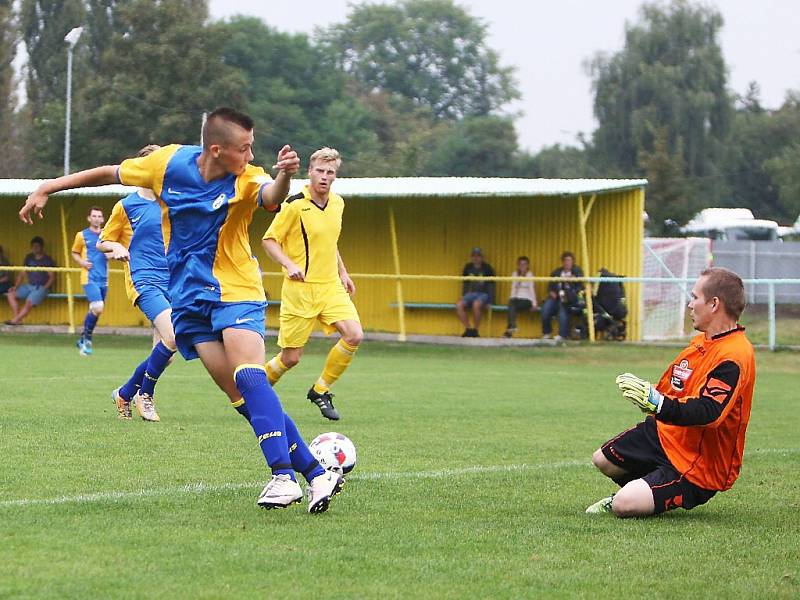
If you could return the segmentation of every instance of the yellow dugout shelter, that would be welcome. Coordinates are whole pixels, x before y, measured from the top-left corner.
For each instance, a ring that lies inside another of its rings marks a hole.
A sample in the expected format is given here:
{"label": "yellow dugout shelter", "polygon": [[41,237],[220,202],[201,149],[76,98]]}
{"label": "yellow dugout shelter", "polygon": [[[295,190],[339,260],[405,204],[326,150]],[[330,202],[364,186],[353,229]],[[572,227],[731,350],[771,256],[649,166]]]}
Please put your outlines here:
{"label": "yellow dugout shelter", "polygon": [[[339,250],[358,288],[354,299],[366,330],[415,334],[459,335],[462,329],[451,306],[460,297],[461,283],[458,278],[473,246],[479,246],[498,276],[510,277],[519,255],[528,255],[534,276],[546,276],[560,264],[559,254],[570,249],[587,276],[595,276],[601,267],[625,276],[641,277],[644,197],[645,180],[576,179],[572,180],[489,178],[354,178],[337,180],[332,188],[345,199],[346,206]],[[13,265],[20,265],[35,234],[45,238],[46,251],[59,266],[76,267],[69,254],[75,233],[87,226],[86,216],[90,207],[99,205],[108,217],[114,203],[134,189],[121,186],[82,189],[53,195],[45,211],[45,219],[27,227],[16,215],[26,196],[40,183],[34,180],[0,180],[0,244]],[[126,299],[121,267],[110,262],[109,293],[100,326],[145,326],[144,317]],[[55,294],[30,314],[26,323],[69,324],[68,292],[82,294],[78,273],[58,273],[54,287]],[[281,278],[278,267],[264,253],[259,242],[273,216],[258,210],[251,228],[251,244],[265,274],[264,280],[269,300],[280,300]],[[629,310],[628,339],[640,339],[640,301],[639,284],[626,286]],[[505,328],[505,314],[493,312],[481,323],[481,336],[500,336]],[[537,337],[541,331],[538,314],[522,315],[518,337]],[[511,281],[499,281],[494,303],[506,304]],[[73,322],[82,320],[86,301],[74,297]],[[278,308],[268,309],[268,327],[277,327]],[[538,300],[546,298],[547,281],[536,281]],[[6,302],[0,300],[0,321],[11,316]],[[292,193],[299,191],[305,181],[297,180],[292,183]]]}

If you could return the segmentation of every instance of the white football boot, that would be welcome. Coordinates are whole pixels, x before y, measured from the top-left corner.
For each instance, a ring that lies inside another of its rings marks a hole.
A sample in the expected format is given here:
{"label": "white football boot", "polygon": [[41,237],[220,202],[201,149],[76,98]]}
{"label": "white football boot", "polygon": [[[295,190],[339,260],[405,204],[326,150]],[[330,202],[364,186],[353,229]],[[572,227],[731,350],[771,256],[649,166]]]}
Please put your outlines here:
{"label": "white football boot", "polygon": [[299,503],[302,499],[303,495],[302,489],[299,484],[286,474],[273,475],[271,480],[266,484],[257,501],[257,505],[265,509],[280,508],[285,508],[295,503]]}
{"label": "white football boot", "polygon": [[328,508],[330,501],[335,495],[339,493],[345,481],[342,475],[331,470],[327,470],[322,474],[312,479],[308,486],[308,513],[318,513],[325,512]]}
{"label": "white football boot", "polygon": [[159,422],[160,418],[156,411],[153,398],[151,395],[137,391],[134,397],[134,402],[138,413],[143,420],[153,422]]}

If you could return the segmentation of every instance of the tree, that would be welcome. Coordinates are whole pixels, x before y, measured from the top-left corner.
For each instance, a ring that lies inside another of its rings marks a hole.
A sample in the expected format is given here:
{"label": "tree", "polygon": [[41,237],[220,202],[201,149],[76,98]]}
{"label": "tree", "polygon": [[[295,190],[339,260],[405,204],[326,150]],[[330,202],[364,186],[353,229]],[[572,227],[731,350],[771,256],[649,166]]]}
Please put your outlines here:
{"label": "tree", "polygon": [[[218,25],[225,41],[222,52],[223,63],[238,70],[246,77],[244,107],[256,122],[255,154],[263,156],[272,156],[283,144],[290,143],[303,158],[323,145],[336,146],[345,157],[353,156],[357,149],[365,143],[375,148],[370,139],[375,140],[366,124],[366,111],[345,89],[346,76],[334,66],[321,49],[312,45],[305,35],[278,32],[258,19],[249,17],[235,17],[229,21]],[[352,163],[345,161],[344,172],[349,173]]]}
{"label": "tree", "polygon": [[[13,63],[16,53],[17,29],[12,0],[0,0],[0,146],[8,148],[18,144],[15,143],[18,121],[15,114],[14,74]],[[7,177],[16,174],[15,153],[9,153],[0,166],[0,177]]]}
{"label": "tree", "polygon": [[597,177],[598,173],[591,162],[590,149],[586,147],[565,146],[555,145],[543,148],[534,156],[522,160],[521,164],[525,168],[519,175],[526,177],[557,178],[588,178]]}
{"label": "tree", "polygon": [[489,115],[519,96],[510,67],[500,67],[498,56],[486,43],[486,25],[450,0],[404,0],[397,4],[363,4],[354,7],[345,23],[331,26],[321,36],[321,42],[329,48],[328,54],[336,59],[338,65],[367,89],[398,94],[431,111],[435,117],[446,119]]}
{"label": "tree", "polygon": [[[725,142],[729,132],[732,113],[732,101],[726,89],[726,68],[718,38],[723,21],[717,10],[683,0],[675,0],[666,7],[659,4],[644,4],[640,22],[626,27],[624,49],[612,56],[597,55],[590,67],[595,94],[594,111],[599,124],[593,136],[594,158],[605,165],[610,174],[625,176],[643,175],[652,178],[647,169],[668,160],[672,166],[683,165],[683,175],[689,180],[685,192],[708,204],[715,204],[727,194],[720,168]],[[668,198],[659,195],[658,186],[651,187],[648,193],[648,211],[655,207],[669,211]]]}
{"label": "tree", "polygon": [[[84,22],[85,8],[82,0],[21,0],[20,15],[22,37],[28,55],[26,91],[27,101],[26,114],[30,120],[27,129],[31,151],[29,176],[51,176],[63,163],[63,149],[67,71],[67,52],[64,37],[72,28],[80,26]],[[86,73],[86,46],[79,43],[74,52],[73,73],[73,148],[85,146],[84,112],[81,99]]]}
{"label": "tree", "polygon": [[518,146],[513,123],[510,118],[494,116],[469,117],[452,124],[436,145],[431,160],[431,166],[428,175],[439,176],[458,176],[507,177],[513,174]]}
{"label": "tree", "polygon": [[93,117],[85,127],[91,142],[75,157],[83,166],[120,161],[148,143],[199,143],[202,114],[220,105],[242,106],[245,79],[238,70],[223,63],[221,49],[225,43],[224,31],[217,25],[209,25],[206,0],[129,0],[125,2],[96,3],[102,10],[104,4],[111,8],[110,19],[101,22],[109,26],[110,39],[99,57],[98,69],[92,82],[86,89],[88,109]]}

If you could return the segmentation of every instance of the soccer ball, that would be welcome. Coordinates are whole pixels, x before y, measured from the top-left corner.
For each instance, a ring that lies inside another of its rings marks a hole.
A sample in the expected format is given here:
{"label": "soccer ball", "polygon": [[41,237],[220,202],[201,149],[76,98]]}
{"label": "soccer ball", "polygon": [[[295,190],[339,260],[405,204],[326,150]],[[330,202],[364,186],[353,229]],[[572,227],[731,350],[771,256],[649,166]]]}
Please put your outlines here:
{"label": "soccer ball", "polygon": [[313,455],[324,468],[332,470],[341,474],[345,474],[349,472],[355,467],[356,461],[356,448],[350,439],[339,433],[331,432],[321,434],[314,439],[309,446],[309,448]]}

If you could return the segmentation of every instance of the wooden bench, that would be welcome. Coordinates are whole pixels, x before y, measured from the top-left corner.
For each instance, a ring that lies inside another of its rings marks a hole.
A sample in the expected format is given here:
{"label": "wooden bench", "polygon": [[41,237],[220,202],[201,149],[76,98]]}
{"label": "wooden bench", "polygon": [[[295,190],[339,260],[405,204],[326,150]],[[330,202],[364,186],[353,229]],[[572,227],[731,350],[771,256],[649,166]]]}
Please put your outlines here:
{"label": "wooden bench", "polygon": [[[455,303],[414,302],[404,302],[403,307],[410,310],[417,309],[446,310],[455,311]],[[491,332],[492,326],[492,317],[493,313],[508,313],[508,306],[505,304],[493,304],[484,306],[487,308],[487,315],[488,327]],[[540,308],[538,306],[532,310],[521,312],[517,314],[523,314],[523,312],[539,312]],[[389,304],[390,307],[395,309],[399,306],[397,302]]]}

